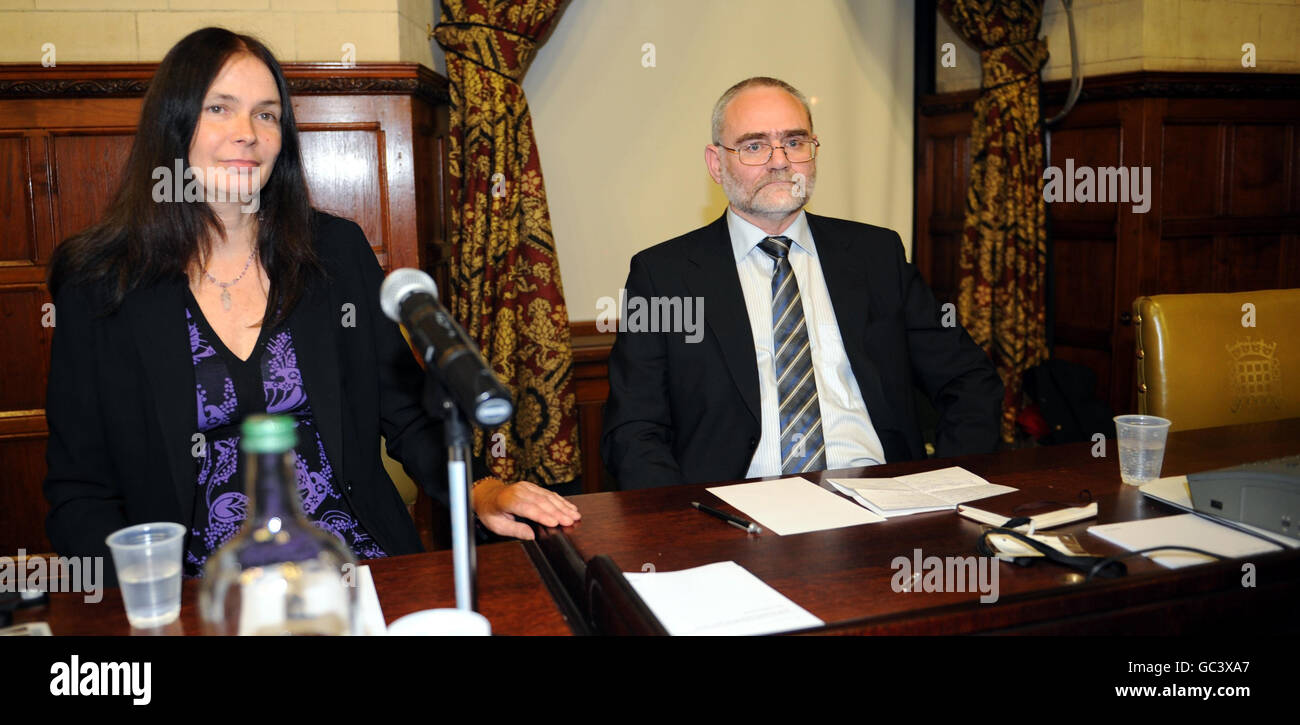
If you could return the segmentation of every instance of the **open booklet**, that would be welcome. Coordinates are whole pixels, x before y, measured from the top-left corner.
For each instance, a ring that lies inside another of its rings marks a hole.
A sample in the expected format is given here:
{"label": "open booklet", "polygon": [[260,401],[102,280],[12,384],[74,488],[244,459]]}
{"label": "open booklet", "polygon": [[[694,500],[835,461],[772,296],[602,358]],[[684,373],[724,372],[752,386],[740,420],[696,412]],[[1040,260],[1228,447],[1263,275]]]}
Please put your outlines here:
{"label": "open booklet", "polygon": [[827,479],[835,488],[871,511],[887,518],[935,511],[954,510],[957,504],[1016,491],[1016,488],[991,483],[979,476],[960,467],[950,467],[936,470],[890,478]]}

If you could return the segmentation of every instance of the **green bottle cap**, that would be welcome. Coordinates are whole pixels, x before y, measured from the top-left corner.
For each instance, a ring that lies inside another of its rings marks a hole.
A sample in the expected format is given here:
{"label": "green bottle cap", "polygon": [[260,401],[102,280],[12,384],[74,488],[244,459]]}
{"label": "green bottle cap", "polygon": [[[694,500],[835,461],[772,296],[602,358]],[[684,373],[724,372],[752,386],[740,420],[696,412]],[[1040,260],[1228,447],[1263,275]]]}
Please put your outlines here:
{"label": "green bottle cap", "polygon": [[241,447],[245,452],[256,453],[281,453],[294,449],[297,439],[294,418],[280,415],[257,414],[248,416],[242,425]]}

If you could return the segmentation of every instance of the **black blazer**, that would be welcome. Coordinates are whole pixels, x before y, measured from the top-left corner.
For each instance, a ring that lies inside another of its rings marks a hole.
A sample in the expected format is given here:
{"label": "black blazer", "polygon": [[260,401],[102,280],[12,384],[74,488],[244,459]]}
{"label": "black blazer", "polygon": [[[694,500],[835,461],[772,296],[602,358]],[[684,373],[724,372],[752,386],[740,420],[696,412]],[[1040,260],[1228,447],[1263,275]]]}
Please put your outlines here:
{"label": "black blazer", "polygon": [[[177,279],[132,291],[113,315],[102,316],[92,287],[68,285],[58,293],[46,411],[49,433],[44,491],[50,506],[46,531],[57,552],[66,556],[109,555],[104,539],[117,528],[150,521],[173,521],[189,526],[197,480],[193,437],[197,431],[195,380],[184,313],[186,279]],[[441,425],[426,417],[421,406],[424,375],[396,325],[384,316],[377,299],[383,273],[361,230],[354,222],[317,212],[314,217],[315,243],[329,279],[311,283],[289,318],[304,387],[338,484],[360,522],[390,556],[422,550],[414,524],[381,461],[378,438],[383,434],[390,454],[433,495],[445,501],[445,456]]]}
{"label": "black blazer", "polygon": [[[704,297],[705,336],[692,345],[683,333],[619,332],[609,360],[610,393],[607,404],[601,450],[605,465],[625,489],[744,478],[761,434],[760,391],[753,337],[724,215],[714,223],[634,255],[626,286],[627,296]],[[988,357],[959,325],[944,328],[938,303],[914,266],[907,262],[899,235],[886,228],[807,214],[847,356],[888,462],[925,458],[912,391],[916,384],[931,398],[940,415],[936,443],[939,457],[993,451],[997,445],[1003,385]]]}

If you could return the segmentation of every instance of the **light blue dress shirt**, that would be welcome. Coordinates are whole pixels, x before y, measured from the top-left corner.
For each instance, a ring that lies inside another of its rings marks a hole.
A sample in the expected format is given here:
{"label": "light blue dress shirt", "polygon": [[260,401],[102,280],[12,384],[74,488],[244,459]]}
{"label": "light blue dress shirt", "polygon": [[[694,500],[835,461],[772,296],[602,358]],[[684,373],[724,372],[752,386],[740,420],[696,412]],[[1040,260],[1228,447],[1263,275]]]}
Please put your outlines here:
{"label": "light blue dress shirt", "polygon": [[[822,421],[826,460],[829,469],[876,465],[885,461],[882,445],[872,423],[843,344],[806,214],[802,211],[781,235],[792,240],[788,257],[799,288],[808,331]],[[781,475],[779,398],[774,358],[771,301],[771,280],[776,262],[756,246],[769,235],[728,209],[727,220],[730,238],[753,335],[759,380],[761,412],[761,437],[750,464],[746,477]]]}

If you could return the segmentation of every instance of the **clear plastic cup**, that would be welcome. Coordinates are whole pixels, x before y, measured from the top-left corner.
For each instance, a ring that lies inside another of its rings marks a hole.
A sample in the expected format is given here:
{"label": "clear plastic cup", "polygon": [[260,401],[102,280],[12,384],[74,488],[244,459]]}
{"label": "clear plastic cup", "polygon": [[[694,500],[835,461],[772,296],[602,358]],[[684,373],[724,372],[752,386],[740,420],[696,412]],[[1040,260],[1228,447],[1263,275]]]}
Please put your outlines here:
{"label": "clear plastic cup", "polygon": [[1131,485],[1141,485],[1159,478],[1169,429],[1172,421],[1161,417],[1146,415],[1121,415],[1114,418],[1116,426],[1120,472],[1123,483]]}
{"label": "clear plastic cup", "polygon": [[137,525],[118,530],[105,539],[112,554],[128,620],[133,628],[150,628],[166,625],[178,619],[181,603],[182,548],[185,531],[184,525],[171,522],[156,522]]}

